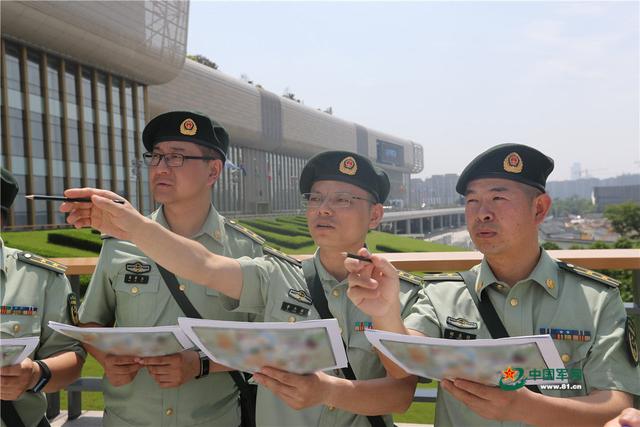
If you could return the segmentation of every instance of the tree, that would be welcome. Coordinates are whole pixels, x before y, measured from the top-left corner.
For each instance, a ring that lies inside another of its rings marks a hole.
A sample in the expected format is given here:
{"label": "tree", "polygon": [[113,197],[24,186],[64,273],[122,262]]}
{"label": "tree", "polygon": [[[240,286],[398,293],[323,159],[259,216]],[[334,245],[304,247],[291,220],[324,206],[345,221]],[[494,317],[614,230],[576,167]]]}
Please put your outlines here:
{"label": "tree", "polygon": [[583,199],[573,196],[572,197],[563,199],[554,199],[552,204],[551,211],[552,215],[557,218],[567,217],[569,215],[584,215],[595,211],[595,207],[589,199]]}
{"label": "tree", "polygon": [[604,216],[611,221],[611,224],[615,231],[621,235],[630,239],[640,239],[640,204],[633,202],[626,202],[618,205],[610,205],[605,208]]}
{"label": "tree", "polygon": [[194,55],[187,55],[187,59],[188,58],[201,64],[217,70],[218,69],[218,65],[214,62],[209,59],[205,56],[203,55],[198,54]]}
{"label": "tree", "polygon": [[558,250],[561,248],[556,243],[549,241],[545,242],[541,245],[545,250]]}

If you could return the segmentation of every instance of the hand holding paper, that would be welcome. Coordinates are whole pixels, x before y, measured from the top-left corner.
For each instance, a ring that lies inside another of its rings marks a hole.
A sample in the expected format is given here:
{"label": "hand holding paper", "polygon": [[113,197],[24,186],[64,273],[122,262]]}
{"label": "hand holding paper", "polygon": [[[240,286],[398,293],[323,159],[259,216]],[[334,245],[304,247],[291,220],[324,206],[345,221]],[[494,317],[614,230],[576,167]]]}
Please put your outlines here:
{"label": "hand holding paper", "polygon": [[38,378],[35,374],[36,369],[32,360],[28,358],[21,360],[20,363],[0,368],[0,396],[2,400],[8,400],[10,401],[18,399],[25,391],[34,385]]}
{"label": "hand holding paper", "polygon": [[294,409],[299,410],[321,404],[325,404],[333,383],[337,379],[322,372],[317,372],[305,375],[300,375],[291,373],[274,368],[265,367],[258,372],[254,374],[254,378],[257,383],[266,387],[283,400],[289,406]]}

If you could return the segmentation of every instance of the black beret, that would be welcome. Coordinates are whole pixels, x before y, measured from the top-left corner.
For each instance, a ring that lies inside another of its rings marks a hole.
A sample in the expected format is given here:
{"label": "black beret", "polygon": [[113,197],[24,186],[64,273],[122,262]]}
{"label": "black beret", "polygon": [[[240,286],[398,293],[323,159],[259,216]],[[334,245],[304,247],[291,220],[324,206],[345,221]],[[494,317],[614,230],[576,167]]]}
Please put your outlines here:
{"label": "black beret", "polygon": [[544,192],[547,178],[554,168],[554,160],[534,148],[520,144],[507,143],[495,146],[481,154],[471,161],[463,171],[458,180],[455,191],[464,196],[469,182],[481,178],[499,178],[517,181],[536,188]]}
{"label": "black beret", "polygon": [[184,141],[193,143],[217,150],[222,156],[222,160],[225,161],[229,143],[229,136],[226,130],[218,123],[208,117],[198,113],[183,111],[172,111],[158,115],[149,122],[144,129],[143,134],[143,143],[147,151],[151,152],[155,144],[166,141]]}
{"label": "black beret", "polygon": [[3,166],[1,169],[1,186],[0,190],[1,194],[0,196],[1,200],[1,209],[6,212],[10,209],[17,194],[19,190],[18,182],[12,174],[6,169]]}
{"label": "black beret", "polygon": [[307,162],[301,174],[299,185],[301,194],[309,193],[314,182],[324,180],[331,180],[342,181],[359,187],[371,193],[379,204],[386,200],[390,190],[390,181],[385,171],[377,170],[369,159],[358,154],[346,151],[327,151],[316,155]]}

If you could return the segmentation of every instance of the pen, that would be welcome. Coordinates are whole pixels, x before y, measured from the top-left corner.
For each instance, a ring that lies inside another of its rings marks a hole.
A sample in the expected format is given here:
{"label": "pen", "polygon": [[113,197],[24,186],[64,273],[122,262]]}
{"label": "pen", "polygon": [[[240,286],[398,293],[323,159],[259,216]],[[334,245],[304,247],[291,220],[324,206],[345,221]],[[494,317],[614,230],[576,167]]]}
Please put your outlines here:
{"label": "pen", "polygon": [[[26,195],[25,198],[32,200],[60,201],[67,202],[83,202],[90,203],[93,201],[89,198],[69,198],[62,196],[40,195]],[[124,204],[126,201],[120,199],[116,199],[112,201],[119,204]]]}
{"label": "pen", "polygon": [[370,258],[358,255],[345,252],[342,252],[342,255],[348,258],[351,258],[371,263],[372,261]]}

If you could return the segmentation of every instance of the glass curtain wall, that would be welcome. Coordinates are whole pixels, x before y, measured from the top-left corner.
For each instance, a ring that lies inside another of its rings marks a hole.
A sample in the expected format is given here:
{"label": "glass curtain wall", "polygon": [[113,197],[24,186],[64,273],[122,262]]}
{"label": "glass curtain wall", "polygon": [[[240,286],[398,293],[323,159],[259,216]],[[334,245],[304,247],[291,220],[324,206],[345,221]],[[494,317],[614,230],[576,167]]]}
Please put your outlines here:
{"label": "glass curtain wall", "polygon": [[2,72],[0,97],[2,125],[0,163],[14,174],[20,186],[20,191],[8,220],[7,226],[17,228],[39,228],[64,224],[64,215],[57,213],[57,205],[43,202],[27,202],[23,196],[27,194],[62,194],[63,189],[74,186],[96,186],[112,190],[129,198],[141,211],[148,213],[154,207],[150,201],[146,175],[140,168],[141,133],[145,120],[146,91],[144,85],[2,38]]}

